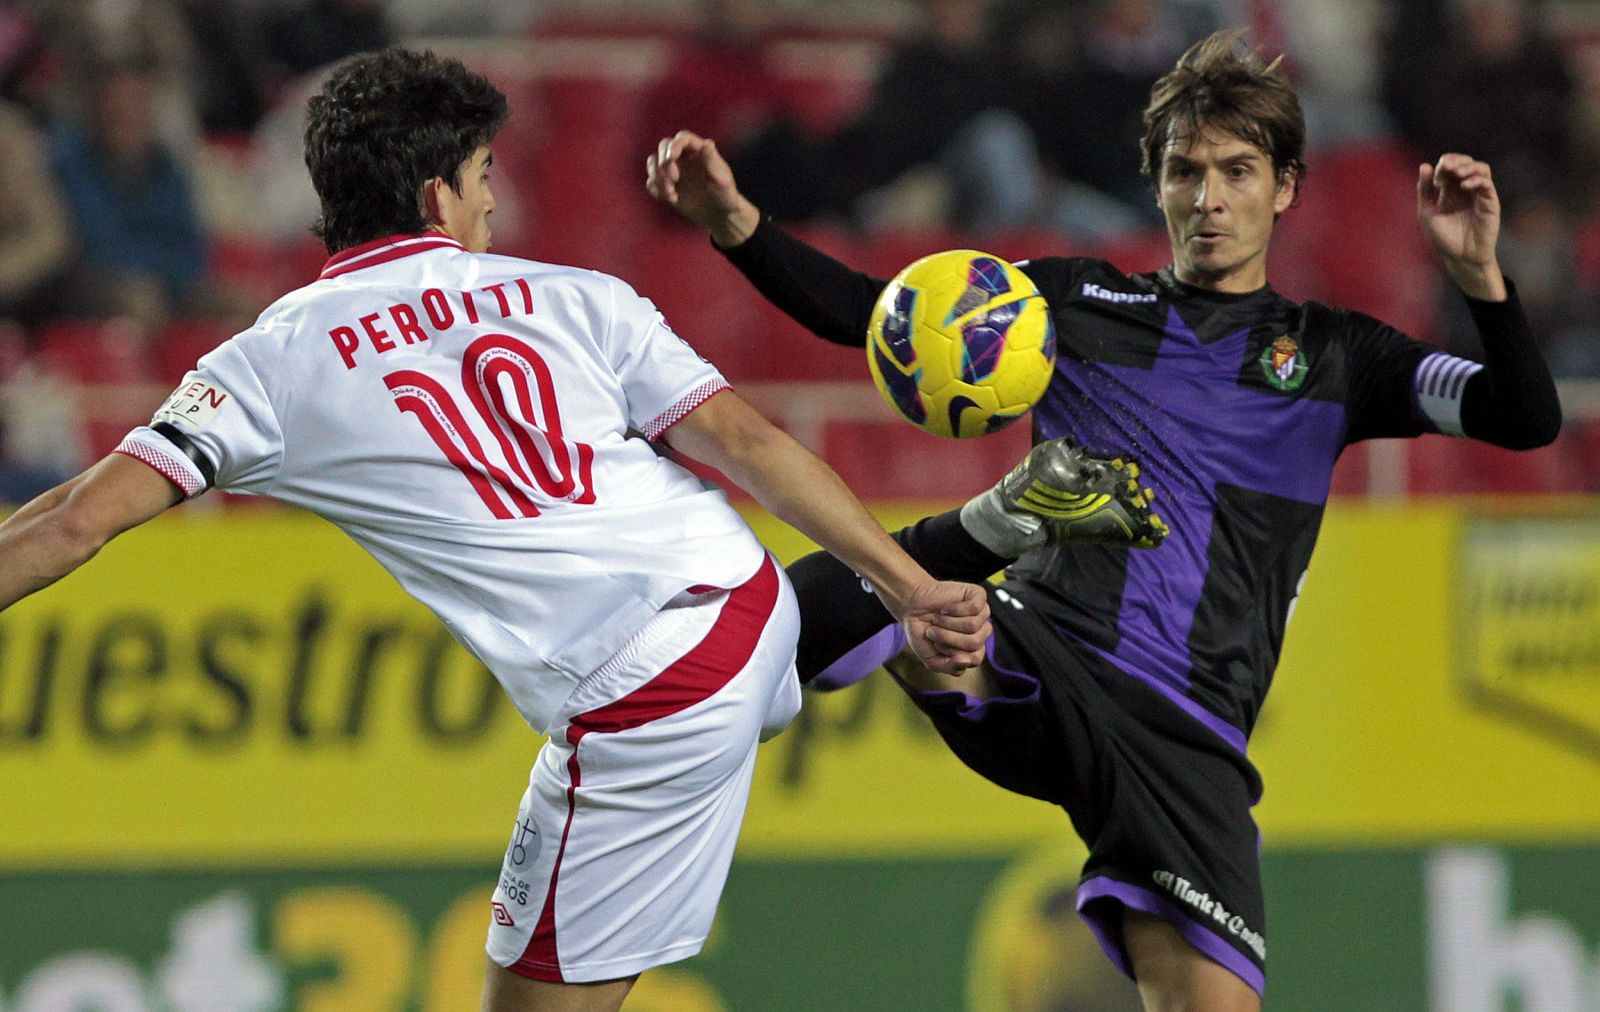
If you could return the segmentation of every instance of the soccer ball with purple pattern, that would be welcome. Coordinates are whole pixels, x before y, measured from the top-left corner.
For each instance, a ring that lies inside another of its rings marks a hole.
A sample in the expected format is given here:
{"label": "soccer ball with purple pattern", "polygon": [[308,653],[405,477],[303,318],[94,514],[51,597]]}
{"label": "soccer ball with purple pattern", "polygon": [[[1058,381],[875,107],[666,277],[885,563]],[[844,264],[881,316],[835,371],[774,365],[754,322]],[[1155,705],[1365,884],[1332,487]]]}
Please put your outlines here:
{"label": "soccer ball with purple pattern", "polygon": [[957,439],[993,433],[1026,413],[1042,396],[1053,373],[1055,354],[1054,330],[1048,306],[1028,275],[999,257],[971,249],[936,253],[911,263],[886,286],[873,312],[867,334],[868,365],[880,393],[899,414],[930,433]]}

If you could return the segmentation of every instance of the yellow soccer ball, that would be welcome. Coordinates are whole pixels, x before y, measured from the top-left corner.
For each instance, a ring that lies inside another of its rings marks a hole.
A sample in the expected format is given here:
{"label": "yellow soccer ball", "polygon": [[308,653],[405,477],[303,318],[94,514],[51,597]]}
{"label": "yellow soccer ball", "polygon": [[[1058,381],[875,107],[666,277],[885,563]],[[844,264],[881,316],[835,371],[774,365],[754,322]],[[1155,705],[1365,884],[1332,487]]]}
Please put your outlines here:
{"label": "yellow soccer ball", "polygon": [[885,287],[872,314],[866,339],[870,372],[881,395],[901,416],[932,434],[964,439],[993,432],[1020,418],[1040,400],[1054,371],[1055,335],[1048,305],[1029,276],[1002,258],[975,250],[954,250],[932,254],[910,264]]}

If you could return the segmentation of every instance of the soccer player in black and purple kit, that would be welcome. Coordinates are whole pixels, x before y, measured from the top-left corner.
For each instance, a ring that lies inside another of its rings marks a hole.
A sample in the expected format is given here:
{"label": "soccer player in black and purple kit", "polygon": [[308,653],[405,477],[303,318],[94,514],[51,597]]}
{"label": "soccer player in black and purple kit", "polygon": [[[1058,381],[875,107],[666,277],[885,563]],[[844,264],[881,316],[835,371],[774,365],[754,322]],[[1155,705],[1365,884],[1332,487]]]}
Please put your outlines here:
{"label": "soccer player in black and purple kit", "polygon": [[[1036,449],[1014,473],[958,511],[926,519],[896,537],[939,578],[976,578],[1010,565],[991,597],[995,635],[982,672],[958,679],[924,671],[900,658],[892,622],[845,566],[819,553],[789,568],[802,603],[801,676],[837,686],[884,662],[964,762],[1003,787],[1063,806],[1090,849],[1077,904],[1111,958],[1136,980],[1147,1009],[1258,1009],[1265,982],[1266,927],[1252,809],[1262,785],[1245,752],[1321,522],[1334,463],[1344,447],[1364,439],[1446,433],[1519,449],[1549,444],[1561,426],[1557,393],[1495,254],[1501,210],[1488,165],[1457,153],[1417,169],[1417,218],[1467,302],[1486,349],[1484,363],[1452,357],[1355,311],[1289,300],[1267,286],[1265,256],[1275,219],[1292,206],[1304,174],[1304,125],[1298,101],[1278,63],[1267,64],[1232,32],[1198,43],[1151,92],[1142,157],[1171,238],[1173,264],[1155,273],[1128,275],[1100,259],[1048,258],[1021,263],[1050,304],[1059,342],[1055,377],[1034,415]],[[826,340],[861,346],[882,280],[857,273],[781,231],[743,198],[712,142],[686,132],[664,141],[648,163],[650,191],[711,231],[712,239],[766,296]],[[1121,544],[1069,544],[1050,502],[1078,488],[1085,464],[1084,450],[1138,458],[1172,531],[1156,552],[1162,529],[1125,529]]]}

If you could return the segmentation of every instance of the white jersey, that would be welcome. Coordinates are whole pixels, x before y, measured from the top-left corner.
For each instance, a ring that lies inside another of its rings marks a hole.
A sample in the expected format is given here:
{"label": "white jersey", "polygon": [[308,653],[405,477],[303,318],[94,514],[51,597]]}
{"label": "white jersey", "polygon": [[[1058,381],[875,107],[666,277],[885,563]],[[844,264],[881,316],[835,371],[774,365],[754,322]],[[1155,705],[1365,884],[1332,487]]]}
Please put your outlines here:
{"label": "white jersey", "polygon": [[650,441],[727,384],[716,370],[671,332],[653,305],[616,279],[595,272],[470,252],[442,235],[382,239],[335,255],[316,282],[283,297],[255,325],[205,356],[151,422],[130,434],[119,449],[156,467],[192,496],[209,486],[275,498],[325,516],[364,547],[496,674],[524,718],[544,731],[578,680],[604,662],[668,601],[690,586],[736,588],[758,570],[764,550],[724,496],[656,453]]}

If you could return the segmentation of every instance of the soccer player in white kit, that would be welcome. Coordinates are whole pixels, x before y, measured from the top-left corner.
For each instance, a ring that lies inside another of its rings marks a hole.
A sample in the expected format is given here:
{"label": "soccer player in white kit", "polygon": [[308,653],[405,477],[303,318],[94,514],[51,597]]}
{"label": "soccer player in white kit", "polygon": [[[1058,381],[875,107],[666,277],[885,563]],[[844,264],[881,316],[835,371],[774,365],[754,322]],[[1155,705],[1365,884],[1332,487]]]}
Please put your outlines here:
{"label": "soccer player in white kit", "polygon": [[656,441],[718,468],[866,578],[904,625],[918,655],[938,670],[959,671],[978,662],[989,628],[981,589],[933,580],[888,537],[826,466],[759,416],[624,283],[597,272],[489,255],[489,143],[506,116],[505,97],[458,62],[392,49],[344,64],[308,104],[307,163],[322,202],[321,233],[332,255],[318,279],[272,304],[253,326],[205,356],[150,423],[129,434],[115,453],[0,523],[0,609],[72,571],[112,537],[211,487],[270,497],[323,515],[365,548],[494,672],[524,718],[550,737],[534,764],[490,909],[486,1009],[616,1009],[640,971],[699,952],[710,927],[743,814],[757,742],[781,730],[798,710],[796,601],[785,577],[721,494],[654,451]]}

